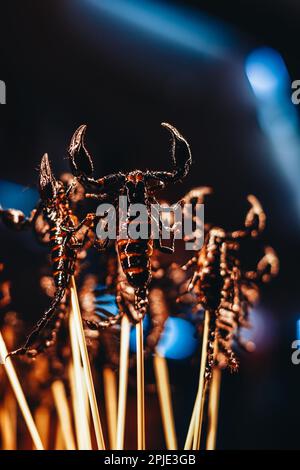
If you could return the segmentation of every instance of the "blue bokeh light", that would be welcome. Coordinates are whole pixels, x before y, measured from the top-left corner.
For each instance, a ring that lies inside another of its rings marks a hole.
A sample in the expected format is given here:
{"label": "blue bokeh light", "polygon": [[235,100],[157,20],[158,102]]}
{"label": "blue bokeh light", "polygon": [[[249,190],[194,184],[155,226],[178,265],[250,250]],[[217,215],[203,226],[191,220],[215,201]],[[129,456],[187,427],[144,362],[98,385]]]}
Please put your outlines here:
{"label": "blue bokeh light", "polygon": [[99,316],[104,318],[106,315],[100,310],[103,309],[113,316],[115,316],[119,313],[119,309],[117,304],[115,295],[106,293],[106,291],[107,287],[103,284],[98,284],[95,290],[95,313]]}
{"label": "blue bokeh light", "polygon": [[196,13],[188,9],[178,7],[174,5],[167,5],[162,2],[146,0],[85,0],[90,4],[96,7],[102,12],[108,14],[121,21],[158,37],[163,40],[170,41],[177,45],[207,56],[212,56],[216,58],[222,58],[226,55],[232,55],[235,42],[233,32],[229,32],[229,28],[220,27],[220,22],[202,14]]}
{"label": "blue bokeh light", "polygon": [[[197,349],[199,342],[195,326],[191,323],[184,319],[175,317],[169,317],[166,322],[163,332],[156,348],[158,354],[168,359],[179,360],[183,360],[193,355]],[[132,327],[130,337],[130,348],[132,352],[136,352],[136,335],[135,328]],[[144,322],[144,331],[145,337],[149,331],[150,325],[149,317],[145,317]]]}
{"label": "blue bokeh light", "polygon": [[198,345],[198,338],[195,326],[189,322],[181,318],[169,317],[166,322],[164,331],[162,334],[156,349],[159,355],[163,356],[169,359],[182,360],[188,358],[196,352]]}
{"label": "blue bokeh light", "polygon": [[300,341],[300,319],[298,319],[296,323],[296,339]]}
{"label": "blue bokeh light", "polygon": [[[300,188],[299,184],[300,172],[300,160],[299,156],[300,144],[299,119],[296,108],[293,104],[291,98],[291,87],[289,74],[287,68],[283,59],[279,53],[271,48],[264,47],[257,49],[250,53],[245,63],[245,71],[252,89],[256,97],[257,112],[260,125],[269,141],[271,154],[281,174],[285,180],[287,188],[293,199],[291,204],[297,212],[298,218],[298,224],[300,219]],[[282,208],[282,202],[281,193],[277,194]]]}
{"label": "blue bokeh light", "polygon": [[267,97],[276,93],[282,92],[288,85],[289,79],[288,73],[284,62],[280,54],[272,48],[267,47],[263,47],[255,50],[249,54],[246,60],[246,65],[245,65],[247,77],[254,92],[259,98]]}
{"label": "blue bokeh light", "polygon": [[3,209],[7,209],[12,208],[18,209],[22,211],[27,215],[29,215],[32,209],[36,207],[39,197],[37,189],[30,188],[11,182],[4,180],[0,180],[0,204]]}

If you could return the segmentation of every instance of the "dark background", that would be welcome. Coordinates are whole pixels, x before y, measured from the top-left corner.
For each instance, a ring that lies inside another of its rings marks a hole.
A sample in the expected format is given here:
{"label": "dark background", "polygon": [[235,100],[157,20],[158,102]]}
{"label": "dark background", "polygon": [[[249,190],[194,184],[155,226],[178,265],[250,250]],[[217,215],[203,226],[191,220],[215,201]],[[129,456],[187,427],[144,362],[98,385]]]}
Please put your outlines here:
{"label": "dark background", "polygon": [[[246,195],[253,192],[261,201],[269,219],[264,237],[277,251],[281,261],[281,275],[268,287],[264,288],[258,312],[260,317],[257,334],[261,339],[257,351],[250,356],[241,355],[240,373],[234,377],[225,372],[222,391],[218,447],[224,449],[257,448],[299,448],[299,369],[291,363],[291,343],[296,337],[296,322],[300,313],[298,289],[299,244],[299,215],[288,184],[274,162],[268,141],[258,124],[256,102],[244,71],[244,59],[251,50],[262,45],[272,46],[282,55],[292,80],[299,78],[298,28],[300,17],[300,5],[294,0],[269,1],[263,0],[158,2],[171,9],[179,8],[179,15],[191,15],[195,21],[203,14],[222,22],[215,27],[220,36],[220,48],[227,50],[223,57],[207,56],[119,19],[85,0],[11,1],[1,5],[0,54],[0,78],[7,84],[7,105],[0,107],[0,133],[1,179],[33,187],[36,181],[38,164],[43,153],[48,151],[56,172],[67,170],[66,149],[73,131],[82,123],[88,123],[87,144],[94,158],[97,176],[113,171],[137,168],[169,169],[169,137],[159,124],[164,121],[174,124],[190,142],[194,159],[193,171],[185,182],[169,189],[164,196],[175,202],[192,186],[211,185],[216,191],[206,207],[206,219],[231,228],[240,226],[247,210]],[[3,229],[0,236],[4,257],[12,262],[16,282],[23,291],[17,301],[21,309],[37,317],[36,304],[26,293],[35,282],[34,268],[40,254],[26,236],[22,243],[18,237]],[[184,397],[181,393],[181,411],[177,417],[181,435],[185,434],[191,403],[187,403],[185,416]],[[229,42],[221,36],[228,31],[233,35]],[[178,366],[178,375],[184,371]]]}

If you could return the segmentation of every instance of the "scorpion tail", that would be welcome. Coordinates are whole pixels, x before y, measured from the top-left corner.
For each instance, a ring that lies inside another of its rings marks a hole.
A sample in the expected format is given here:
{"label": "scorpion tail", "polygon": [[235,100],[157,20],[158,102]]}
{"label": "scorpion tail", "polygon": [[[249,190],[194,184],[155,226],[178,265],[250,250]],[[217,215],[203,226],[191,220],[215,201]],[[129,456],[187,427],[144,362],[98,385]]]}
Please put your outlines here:
{"label": "scorpion tail", "polygon": [[48,324],[52,319],[55,313],[57,308],[61,302],[64,296],[66,288],[58,288],[49,308],[45,311],[42,317],[36,324],[31,332],[27,338],[25,344],[20,348],[9,353],[7,357],[11,356],[22,355],[27,355],[30,357],[34,357],[39,353],[33,346],[38,337],[40,333]]}

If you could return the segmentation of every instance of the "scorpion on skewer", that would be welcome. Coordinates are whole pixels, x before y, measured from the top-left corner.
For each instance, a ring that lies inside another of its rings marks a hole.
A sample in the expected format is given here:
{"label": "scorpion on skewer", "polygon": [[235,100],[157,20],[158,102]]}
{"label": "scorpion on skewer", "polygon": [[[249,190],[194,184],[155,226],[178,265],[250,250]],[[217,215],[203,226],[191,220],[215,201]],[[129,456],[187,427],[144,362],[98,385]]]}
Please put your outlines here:
{"label": "scorpion on skewer", "polygon": [[74,185],[72,182],[67,189],[61,181],[55,179],[50,166],[48,155],[44,154],[41,161],[38,184],[41,200],[28,218],[20,211],[15,209],[1,210],[0,214],[4,223],[10,227],[19,230],[32,227],[42,241],[50,244],[52,269],[55,286],[55,293],[50,305],[36,324],[22,347],[10,353],[10,355],[27,355],[33,358],[41,351],[33,347],[41,332],[53,319],[69,285],[71,277],[74,273],[77,259],[78,250],[83,248],[88,239],[93,224],[95,220],[95,215],[88,213],[84,219],[79,223],[78,218],[73,212],[69,204],[68,196]]}
{"label": "scorpion on skewer", "polygon": [[[207,360],[205,374],[205,380],[210,381],[214,359],[214,343],[217,341],[219,351],[226,359],[227,364],[231,370],[236,371],[238,367],[238,362],[232,348],[233,341],[236,337],[241,346],[251,349],[252,345],[245,344],[239,336],[240,328],[249,325],[248,318],[248,310],[258,298],[258,288],[256,284],[260,281],[267,282],[278,273],[279,265],[277,255],[271,247],[266,247],[262,258],[258,263],[255,271],[245,271],[241,268],[239,257],[240,243],[242,239],[257,237],[265,228],[266,216],[259,202],[252,194],[247,197],[251,207],[246,216],[244,229],[231,232],[227,232],[219,227],[206,227],[206,233],[203,247],[182,267],[185,271],[196,263],[197,267],[188,285],[187,292],[195,292],[197,299],[197,309],[201,308],[210,312],[210,326],[207,353]],[[199,199],[202,203],[203,188],[198,188]],[[193,198],[197,197],[197,190],[193,190]],[[189,200],[190,192],[184,199]]]}
{"label": "scorpion on skewer", "polygon": [[[118,334],[120,330],[117,325],[124,313],[134,322],[139,321],[139,315],[134,306],[135,296],[134,288],[130,285],[121,269],[115,252],[109,250],[106,254],[105,281],[101,283],[98,275],[89,273],[85,275],[79,292],[79,299],[82,310],[86,336],[91,349],[96,352],[101,349],[102,357],[110,366],[115,367],[119,365]],[[147,357],[154,351],[164,329],[165,322],[170,314],[170,308],[166,293],[166,289],[170,283],[165,277],[165,270],[160,263],[158,250],[155,249],[152,260],[152,282],[149,288],[149,303],[148,307],[149,323],[149,330],[146,335],[145,342],[145,353]]]}
{"label": "scorpion on skewer", "polygon": [[119,269],[116,253],[112,253],[112,250],[108,250],[105,257],[105,278],[103,281],[98,274],[90,273],[85,274],[79,293],[79,299],[82,311],[84,328],[88,346],[91,353],[107,365],[116,369],[119,365],[119,336],[120,328],[118,324],[121,318],[124,314],[138,316],[134,309],[134,289],[128,283],[125,276]]}
{"label": "scorpion on skewer", "polygon": [[[93,179],[93,161],[85,146],[84,139],[86,129],[85,125],[80,126],[75,132],[71,141],[69,149],[70,163],[73,174],[86,189],[94,191],[93,193],[86,193],[86,198],[91,198],[96,200],[114,203],[119,207],[117,199],[121,195],[126,197],[128,210],[125,214],[125,228],[135,223],[129,210],[132,204],[144,204],[147,208],[148,216],[146,221],[148,234],[148,239],[136,238],[122,238],[118,232],[116,244],[119,262],[128,284],[127,288],[134,290],[134,302],[132,313],[138,312],[137,318],[133,318],[136,323],[146,314],[148,303],[148,288],[151,278],[151,259],[154,248],[166,253],[174,253],[174,227],[170,230],[171,246],[162,246],[161,227],[164,221],[159,221],[150,209],[150,204],[158,204],[154,195],[155,190],[164,188],[168,184],[178,182],[186,177],[189,172],[192,161],[189,145],[182,135],[171,124],[161,123],[172,135],[172,161],[173,165],[171,171],[145,171],[135,170],[125,174],[120,172],[97,179]],[[149,231],[150,222],[154,222],[159,229],[159,238],[153,239]],[[101,249],[105,247],[106,243],[101,243]],[[101,322],[98,327],[102,327]]]}

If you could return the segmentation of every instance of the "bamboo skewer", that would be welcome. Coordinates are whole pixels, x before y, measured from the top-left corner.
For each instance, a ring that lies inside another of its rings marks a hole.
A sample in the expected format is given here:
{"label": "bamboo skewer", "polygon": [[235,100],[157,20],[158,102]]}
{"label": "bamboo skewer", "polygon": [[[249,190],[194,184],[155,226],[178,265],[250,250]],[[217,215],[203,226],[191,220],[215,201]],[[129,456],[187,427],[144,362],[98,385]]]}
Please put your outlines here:
{"label": "bamboo skewer", "polygon": [[[80,419],[79,407],[77,404],[78,400],[77,399],[77,388],[75,383],[75,379],[74,374],[75,376],[74,368],[71,362],[68,367],[68,374],[70,386],[71,393],[72,409],[73,413],[75,430],[75,434],[77,449],[81,451],[84,446],[83,441],[80,436],[81,436]],[[60,423],[58,421],[56,432],[56,440],[60,441],[60,437],[61,431]]]}
{"label": "bamboo skewer", "polygon": [[199,382],[198,391],[196,401],[195,421],[195,425],[192,450],[199,450],[200,446],[201,433],[203,414],[203,410],[205,394],[205,371],[207,355],[207,347],[209,332],[210,312],[206,309],[204,316],[204,324],[202,344],[201,361],[200,365]]}
{"label": "bamboo skewer", "polygon": [[0,424],[2,439],[2,450],[17,450],[17,410],[15,398],[9,389],[4,398],[3,405],[0,410]]}
{"label": "bamboo skewer", "polygon": [[121,323],[120,353],[119,380],[118,405],[117,423],[116,446],[116,450],[124,450],[124,437],[125,429],[126,409],[127,391],[128,373],[129,346],[130,330],[130,323],[127,315],[123,315]]}
{"label": "bamboo skewer", "polygon": [[75,450],[76,448],[74,439],[70,412],[65,390],[63,382],[59,380],[55,380],[52,384],[51,387],[58,416],[61,427],[61,430],[65,444],[66,450]]}
{"label": "bamboo skewer", "polygon": [[144,357],[143,334],[143,320],[140,320],[136,326],[136,344],[137,364],[136,368],[137,374],[137,450],[145,450],[145,414],[144,391]]}
{"label": "bamboo skewer", "polygon": [[219,367],[215,367],[213,371],[212,380],[210,386],[209,400],[208,409],[208,427],[206,445],[206,450],[215,450],[216,446],[216,442],[218,421],[219,401],[221,381],[221,376],[222,372]]}
{"label": "bamboo skewer", "polygon": [[17,435],[18,413],[16,400],[11,390],[6,394],[5,402],[5,406],[8,411],[9,411],[11,426],[12,433],[11,435],[12,443],[11,441],[12,449],[17,449]]}
{"label": "bamboo skewer", "polygon": [[[200,422],[202,422],[202,417],[205,393],[205,389],[202,397],[197,393],[197,396],[195,401],[191,419],[190,422],[186,439],[184,447],[184,450],[191,450],[192,448],[194,438],[195,426],[195,421],[196,413],[199,408],[199,401],[200,403]],[[200,439],[201,437],[201,429],[200,431]]]}
{"label": "bamboo skewer", "polygon": [[76,432],[77,444],[79,450],[91,450],[92,448],[89,424],[87,418],[85,402],[85,383],[83,380],[80,353],[76,332],[73,312],[71,310],[69,318],[69,324],[71,345],[73,360],[69,367],[69,372],[71,387],[71,391]]}
{"label": "bamboo skewer", "polygon": [[9,413],[4,404],[0,409],[0,416],[1,438],[1,450],[15,450],[15,446],[13,433],[12,428],[12,422],[11,422]]}
{"label": "bamboo skewer", "polygon": [[161,412],[164,432],[167,450],[177,450],[177,443],[175,427],[170,386],[168,369],[166,359],[156,353],[153,359],[154,368]]}
{"label": "bamboo skewer", "polygon": [[3,363],[8,377],[13,390],[17,401],[27,426],[32,439],[37,450],[44,450],[44,448],[40,437],[29,408],[22,388],[19,381],[14,367],[10,357],[7,357],[8,353],[3,337],[0,331],[0,357]]}
{"label": "bamboo skewer", "polygon": [[93,381],[89,359],[85,339],[82,323],[82,321],[78,299],[74,276],[72,276],[71,283],[71,303],[74,316],[74,321],[82,360],[86,383],[89,399],[91,409],[92,417],[96,438],[98,449],[103,450],[105,449],[105,447],[102,429],[96,397]]}
{"label": "bamboo skewer", "polygon": [[[199,415],[200,417],[199,421],[200,421],[199,433],[198,435],[196,448],[192,450],[198,450],[200,449],[200,445],[202,432],[202,427],[204,411],[204,407],[207,393],[207,384],[204,384],[203,392],[202,395],[200,403],[200,411]],[[193,446],[194,444],[195,435],[194,433]],[[195,424],[196,426],[196,421]]]}
{"label": "bamboo skewer", "polygon": [[13,449],[17,449],[17,434],[18,414],[17,405],[15,397],[13,394],[12,390],[11,390],[6,394],[4,406],[8,410],[10,418],[11,426],[11,437],[10,435],[11,443],[11,448]]}
{"label": "bamboo skewer", "polygon": [[199,398],[199,394],[197,391],[197,394],[193,409],[192,416],[190,422],[188,431],[184,447],[184,450],[191,450],[192,446],[194,433],[195,425],[195,418],[198,400]]}
{"label": "bamboo skewer", "polygon": [[84,395],[84,399],[85,411],[88,425],[90,428],[91,420],[91,412],[90,408],[89,399],[87,388],[85,385],[85,376],[84,371],[82,366],[81,368],[81,374],[82,384],[82,388]]}
{"label": "bamboo skewer", "polygon": [[65,450],[65,444],[64,439],[62,433],[61,426],[59,421],[57,421],[56,431],[54,447],[55,450]]}
{"label": "bamboo skewer", "polygon": [[35,422],[42,441],[43,445],[46,450],[49,449],[49,443],[50,421],[50,411],[48,407],[44,405],[41,405],[36,408],[34,415]]}
{"label": "bamboo skewer", "polygon": [[104,367],[103,372],[104,393],[105,399],[106,412],[108,429],[110,448],[112,450],[116,448],[117,420],[117,392],[116,375],[114,371],[109,367]]}

